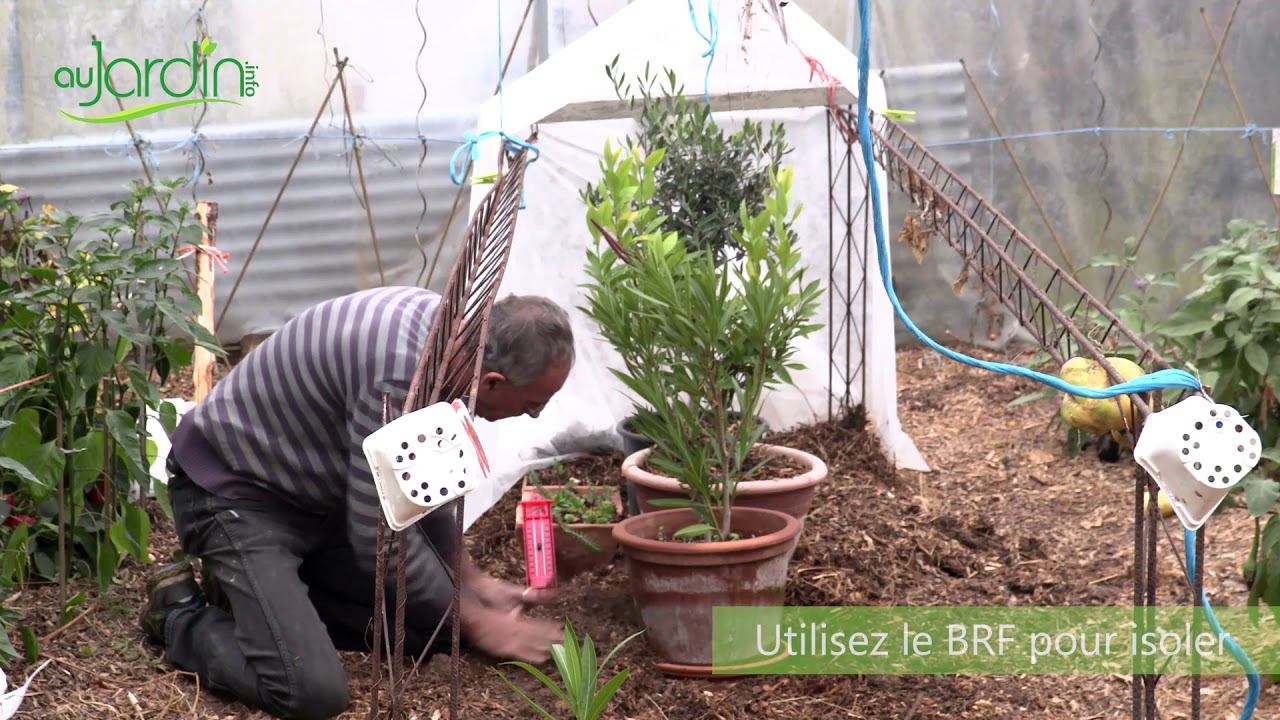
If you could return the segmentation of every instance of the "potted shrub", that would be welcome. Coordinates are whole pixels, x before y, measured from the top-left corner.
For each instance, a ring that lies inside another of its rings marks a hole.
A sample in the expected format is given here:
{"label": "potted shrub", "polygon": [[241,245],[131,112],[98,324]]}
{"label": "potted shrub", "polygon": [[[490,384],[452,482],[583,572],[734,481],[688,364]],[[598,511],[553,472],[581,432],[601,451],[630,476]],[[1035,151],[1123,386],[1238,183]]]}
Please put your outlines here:
{"label": "potted shrub", "polygon": [[[542,482],[537,471],[527,474],[522,489],[521,500],[535,499],[539,497],[552,500],[552,519],[555,524],[554,535],[555,559],[557,580],[566,581],[577,575],[609,564],[617,553],[617,544],[612,535],[613,526],[625,515],[619,488],[587,484],[573,477],[566,479],[563,484],[547,485]],[[523,543],[523,516],[521,505],[516,505],[516,531]]]}
{"label": "potted shrub", "polygon": [[[757,415],[765,390],[781,381],[790,383],[795,340],[813,332],[819,290],[817,281],[807,281],[789,226],[792,168],[773,171],[758,214],[739,207],[742,230],[733,234],[743,256],[723,264],[706,248],[689,248],[678,232],[664,230],[662,217],[651,201],[663,149],[645,154],[633,140],[624,151],[605,144],[599,202],[589,206],[588,225],[596,242],[588,254],[587,312],[620,355],[624,367],[613,372],[649,411],[637,414],[635,424],[655,445],[626,458],[624,471],[642,493],[651,488],[680,496],[648,501],[661,509],[622,520],[613,532],[628,559],[634,596],[653,648],[665,659],[660,669],[673,674],[707,674],[711,659],[711,611],[714,606],[782,606],[788,569],[809,503],[805,500],[794,514],[767,507],[772,488],[795,489],[768,477],[780,456],[800,463],[808,493],[826,474],[825,464],[810,454],[760,444],[762,427],[733,419]],[[761,491],[743,494],[750,485]]]}
{"label": "potted shrub", "polygon": [[[737,132],[728,133],[715,122],[706,103],[685,97],[672,71],[664,70],[667,86],[663,92],[654,94],[657,77],[646,71],[635,84],[636,94],[624,73],[617,71],[617,57],[606,69],[618,97],[641,105],[634,139],[643,154],[664,150],[663,160],[653,169],[653,191],[649,199],[662,218],[661,229],[678,234],[689,249],[707,249],[719,265],[742,258],[742,249],[733,236],[742,230],[741,207],[745,204],[749,214],[759,213],[771,184],[770,168],[779,166],[789,151],[782,123],[774,122],[767,128],[748,119]],[[637,406],[633,415],[621,420],[615,429],[622,438],[624,454],[629,455],[652,446],[654,441],[638,429],[634,417],[647,409]],[[601,188],[589,184],[582,194],[586,203],[598,205],[601,201]],[[632,486],[627,483],[631,513],[638,513]],[[766,420],[755,415],[752,419],[768,432]]]}

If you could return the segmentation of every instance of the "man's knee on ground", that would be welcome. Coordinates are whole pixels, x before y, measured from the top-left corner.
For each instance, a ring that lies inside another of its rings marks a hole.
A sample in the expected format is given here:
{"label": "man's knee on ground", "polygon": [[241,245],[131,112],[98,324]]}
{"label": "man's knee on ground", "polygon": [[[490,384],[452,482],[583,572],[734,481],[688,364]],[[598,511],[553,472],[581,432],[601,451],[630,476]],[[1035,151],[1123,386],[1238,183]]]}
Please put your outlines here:
{"label": "man's knee on ground", "polygon": [[336,667],[316,667],[330,663],[309,662],[303,658],[295,667],[297,679],[293,693],[283,689],[264,693],[268,705],[267,710],[285,720],[327,720],[340,714],[347,709],[349,702],[349,692],[346,674],[339,661],[335,658]]}

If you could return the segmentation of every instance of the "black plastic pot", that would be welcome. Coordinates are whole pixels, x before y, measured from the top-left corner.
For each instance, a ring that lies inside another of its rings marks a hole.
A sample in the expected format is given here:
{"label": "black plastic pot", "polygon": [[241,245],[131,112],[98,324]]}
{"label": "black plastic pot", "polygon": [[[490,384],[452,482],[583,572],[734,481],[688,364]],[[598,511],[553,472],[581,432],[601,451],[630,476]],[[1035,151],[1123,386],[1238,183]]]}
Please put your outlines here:
{"label": "black plastic pot", "polygon": [[[654,442],[646,436],[635,430],[632,426],[633,415],[618,423],[616,430],[622,439],[625,456],[629,456],[635,453],[653,446]],[[640,514],[639,504],[635,496],[634,484],[628,479],[626,486],[628,516],[634,516]],[[767,436],[770,429],[769,423],[757,415],[757,420],[764,430],[762,437]],[[740,418],[742,414],[734,412],[729,415],[734,418]]]}

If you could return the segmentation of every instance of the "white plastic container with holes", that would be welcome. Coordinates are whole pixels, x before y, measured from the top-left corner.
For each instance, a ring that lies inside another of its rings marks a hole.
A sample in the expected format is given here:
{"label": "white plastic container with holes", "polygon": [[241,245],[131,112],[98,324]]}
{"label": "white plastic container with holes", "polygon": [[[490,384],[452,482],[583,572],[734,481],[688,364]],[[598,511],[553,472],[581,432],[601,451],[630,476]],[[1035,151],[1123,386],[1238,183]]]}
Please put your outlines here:
{"label": "white plastic container with holes", "polygon": [[1155,480],[1168,497],[1179,520],[1189,530],[1198,530],[1215,511],[1232,488],[1258,465],[1262,448],[1258,434],[1233,407],[1212,402],[1200,395],[1194,395],[1149,417],[1134,450],[1135,459]]}
{"label": "white plastic container with holes", "polygon": [[368,436],[362,445],[371,468],[388,525],[395,531],[403,530],[438,508],[471,492],[489,476],[490,467],[466,406],[461,401],[438,403],[397,418]]}

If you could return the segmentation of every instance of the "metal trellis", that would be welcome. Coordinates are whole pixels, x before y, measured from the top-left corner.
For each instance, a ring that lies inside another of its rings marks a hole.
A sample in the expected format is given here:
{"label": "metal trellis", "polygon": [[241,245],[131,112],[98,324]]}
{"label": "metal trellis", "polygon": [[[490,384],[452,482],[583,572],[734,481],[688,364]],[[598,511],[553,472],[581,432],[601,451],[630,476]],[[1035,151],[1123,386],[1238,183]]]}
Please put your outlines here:
{"label": "metal trellis", "polygon": [[[871,115],[873,155],[892,186],[908,194],[918,214],[912,222],[929,236],[940,235],[961,257],[964,264],[957,288],[974,276],[1058,364],[1082,355],[1099,361],[1114,384],[1124,381],[1105,356],[1124,348],[1149,372],[1170,367],[1167,361],[1144,340],[1124,325],[1108,308],[1036,246],[988,202],[889,117]],[[1156,503],[1143,503],[1148,491],[1154,498],[1159,487],[1141,467],[1134,467],[1134,565],[1133,594],[1137,632],[1145,632],[1150,621],[1143,610],[1156,606],[1157,533],[1162,525]],[[1155,720],[1159,715],[1155,696],[1159,675],[1141,674],[1135,663],[1132,687],[1132,719]],[[1159,394],[1129,396],[1136,411],[1124,436],[1133,447],[1147,418],[1162,406]],[[849,152],[858,142],[856,112],[832,105],[829,120],[840,129]],[[1204,562],[1197,562],[1191,582],[1193,606],[1202,595]],[[1200,719],[1200,676],[1192,677],[1191,720]],[[1196,534],[1197,557],[1202,557],[1206,531],[1202,527]],[[857,214],[867,218],[869,190],[864,183],[864,200]],[[851,275],[847,281],[850,286],[858,279]],[[853,235],[846,231],[846,246]]]}

